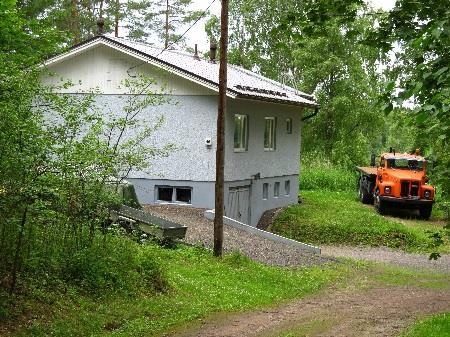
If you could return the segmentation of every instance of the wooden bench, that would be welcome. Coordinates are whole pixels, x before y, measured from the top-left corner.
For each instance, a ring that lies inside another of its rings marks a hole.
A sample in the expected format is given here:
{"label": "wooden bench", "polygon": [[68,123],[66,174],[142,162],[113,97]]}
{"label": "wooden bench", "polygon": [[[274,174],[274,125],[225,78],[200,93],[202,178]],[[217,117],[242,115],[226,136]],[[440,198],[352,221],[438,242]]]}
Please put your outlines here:
{"label": "wooden bench", "polygon": [[183,239],[186,233],[187,227],[183,225],[158,217],[149,213],[129,206],[122,205],[111,209],[110,216],[112,221],[124,220],[137,227],[145,233],[156,237],[161,240],[174,239]]}

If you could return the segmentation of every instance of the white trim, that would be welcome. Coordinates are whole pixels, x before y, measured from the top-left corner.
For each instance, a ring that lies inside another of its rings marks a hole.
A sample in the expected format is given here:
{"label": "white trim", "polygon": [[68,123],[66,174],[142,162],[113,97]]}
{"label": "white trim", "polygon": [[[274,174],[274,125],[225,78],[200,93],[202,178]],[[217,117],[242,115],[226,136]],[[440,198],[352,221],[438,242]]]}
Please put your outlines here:
{"label": "white trim", "polygon": [[[242,231],[268,239],[272,241],[281,243],[301,249],[313,253],[317,254],[321,254],[321,250],[319,247],[304,243],[262,230],[252,226],[243,223],[225,216],[223,216],[223,220],[224,224]],[[215,210],[206,210],[204,213],[204,217],[209,220],[214,220],[215,214]]]}
{"label": "white trim", "polygon": [[[41,68],[63,61],[63,60],[79,54],[86,50],[93,48],[99,45],[104,45],[126,54],[130,56],[145,62],[146,63],[157,67],[195,83],[217,92],[219,91],[218,86],[206,82],[193,76],[191,76],[182,71],[173,68],[161,62],[154,60],[149,56],[144,56],[140,53],[131,51],[132,47],[125,48],[107,40],[104,40],[99,38],[69,51],[51,58],[43,63],[40,67]],[[238,96],[232,93],[227,90],[227,96],[234,99]]]}

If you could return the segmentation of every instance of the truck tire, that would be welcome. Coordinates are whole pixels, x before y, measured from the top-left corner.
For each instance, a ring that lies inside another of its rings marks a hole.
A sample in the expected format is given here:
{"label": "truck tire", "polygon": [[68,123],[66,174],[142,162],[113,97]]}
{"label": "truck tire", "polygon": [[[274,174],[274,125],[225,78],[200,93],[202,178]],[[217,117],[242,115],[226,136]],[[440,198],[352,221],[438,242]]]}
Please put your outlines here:
{"label": "truck tire", "polygon": [[425,206],[421,206],[419,209],[420,217],[425,220],[428,220],[430,218],[432,210],[432,206],[431,205],[427,205]]}
{"label": "truck tire", "polygon": [[379,190],[377,189],[374,194],[374,206],[377,212],[382,215],[386,214],[386,204],[384,201],[380,200],[379,194]]}
{"label": "truck tire", "polygon": [[373,202],[373,196],[368,191],[364,183],[364,179],[362,177],[359,179],[359,183],[358,196],[360,200],[363,204],[372,204]]}

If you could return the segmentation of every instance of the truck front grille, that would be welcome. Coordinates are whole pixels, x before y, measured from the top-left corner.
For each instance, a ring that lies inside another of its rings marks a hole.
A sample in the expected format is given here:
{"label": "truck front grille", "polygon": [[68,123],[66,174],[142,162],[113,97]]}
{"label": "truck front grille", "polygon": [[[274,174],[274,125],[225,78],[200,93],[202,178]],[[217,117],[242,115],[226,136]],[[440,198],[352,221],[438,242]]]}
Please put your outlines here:
{"label": "truck front grille", "polygon": [[419,182],[415,181],[412,181],[411,184],[411,191],[410,195],[415,197],[419,196]]}
{"label": "truck front grille", "polygon": [[418,197],[419,195],[419,191],[420,185],[418,181],[401,181],[401,191],[400,193],[401,197]]}

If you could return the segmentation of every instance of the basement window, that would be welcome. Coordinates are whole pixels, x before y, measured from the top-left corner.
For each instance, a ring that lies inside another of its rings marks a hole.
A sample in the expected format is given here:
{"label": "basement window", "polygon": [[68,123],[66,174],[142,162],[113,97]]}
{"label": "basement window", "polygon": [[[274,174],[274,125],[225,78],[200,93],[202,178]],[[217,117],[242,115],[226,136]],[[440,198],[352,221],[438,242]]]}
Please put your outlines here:
{"label": "basement window", "polygon": [[275,182],[274,185],[274,196],[275,198],[279,197],[280,189],[280,182]]}
{"label": "basement window", "polygon": [[234,151],[237,152],[243,152],[247,151],[248,147],[248,117],[247,115],[235,114],[234,117]]}
{"label": "basement window", "polygon": [[286,133],[288,134],[292,134],[292,118],[287,118],[286,121]]}
{"label": "basement window", "polygon": [[268,183],[264,183],[263,186],[263,199],[266,200],[268,199],[268,193],[269,185]]}
{"label": "basement window", "polygon": [[285,183],[285,195],[288,196],[290,195],[290,180],[286,180]]}
{"label": "basement window", "polygon": [[178,202],[191,204],[191,188],[176,188],[176,201]]}
{"label": "basement window", "polygon": [[267,151],[275,151],[276,147],[276,118],[274,117],[265,117],[265,121],[264,140],[264,150]]}
{"label": "basement window", "polygon": [[158,195],[157,200],[158,198],[158,201],[172,202],[173,190],[173,188],[171,187],[158,187],[157,193]]}
{"label": "basement window", "polygon": [[156,186],[157,201],[160,202],[174,203],[185,204],[192,204],[192,187],[163,186]]}

